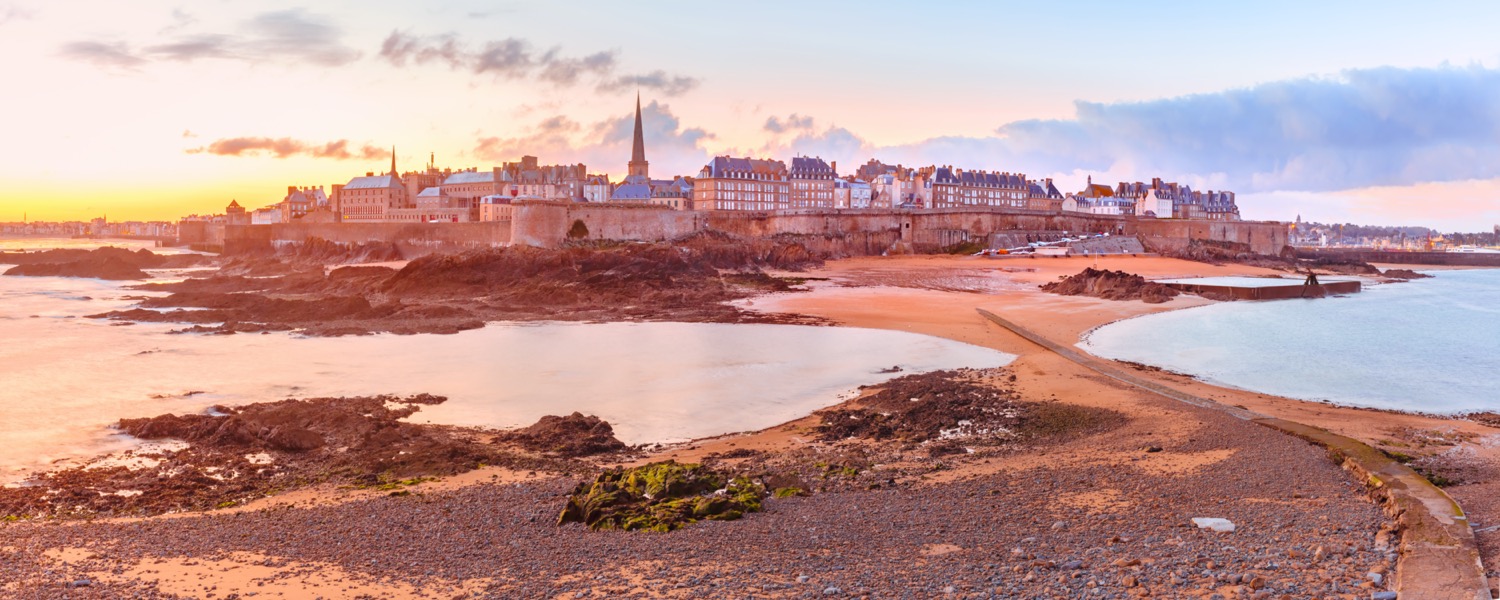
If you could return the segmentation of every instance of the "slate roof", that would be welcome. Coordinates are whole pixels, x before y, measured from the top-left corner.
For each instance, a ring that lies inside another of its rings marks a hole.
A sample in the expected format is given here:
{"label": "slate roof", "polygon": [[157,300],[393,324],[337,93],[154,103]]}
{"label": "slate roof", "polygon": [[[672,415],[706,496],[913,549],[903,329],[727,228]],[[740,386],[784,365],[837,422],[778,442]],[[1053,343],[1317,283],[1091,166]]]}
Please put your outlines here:
{"label": "slate roof", "polygon": [[494,183],[494,171],[463,171],[451,175],[442,182],[442,185],[451,185],[481,183]]}
{"label": "slate roof", "polygon": [[820,157],[794,157],[789,172],[791,177],[800,179],[815,178],[829,179],[837,176],[832,167]]}
{"label": "slate roof", "polygon": [[707,177],[726,177],[749,178],[748,174],[753,173],[767,175],[773,178],[778,177],[783,177],[788,173],[784,163],[778,160],[753,159],[747,158],[734,158],[723,156],[716,157],[703,168]]}
{"label": "slate roof", "polygon": [[396,187],[402,187],[399,178],[391,175],[380,175],[374,176],[356,177],[350,180],[348,184],[344,186],[344,190],[363,189],[382,189]]}
{"label": "slate roof", "polygon": [[632,182],[628,183],[623,183],[614,190],[610,199],[613,201],[644,201],[648,200],[652,197],[651,188],[649,183]]}

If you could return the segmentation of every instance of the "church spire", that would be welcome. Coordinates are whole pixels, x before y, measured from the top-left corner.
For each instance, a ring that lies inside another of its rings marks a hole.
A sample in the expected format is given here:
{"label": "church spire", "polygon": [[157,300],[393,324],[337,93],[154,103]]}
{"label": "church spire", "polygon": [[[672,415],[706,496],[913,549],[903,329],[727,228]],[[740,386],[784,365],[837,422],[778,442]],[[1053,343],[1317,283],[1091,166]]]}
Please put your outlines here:
{"label": "church spire", "polygon": [[631,160],[628,166],[629,176],[649,179],[648,172],[648,162],[645,157],[645,153],[640,95],[638,92],[634,126],[633,147]]}
{"label": "church spire", "polygon": [[393,176],[397,175],[396,154],[396,149],[394,145],[393,145],[391,153],[391,163],[390,174]]}

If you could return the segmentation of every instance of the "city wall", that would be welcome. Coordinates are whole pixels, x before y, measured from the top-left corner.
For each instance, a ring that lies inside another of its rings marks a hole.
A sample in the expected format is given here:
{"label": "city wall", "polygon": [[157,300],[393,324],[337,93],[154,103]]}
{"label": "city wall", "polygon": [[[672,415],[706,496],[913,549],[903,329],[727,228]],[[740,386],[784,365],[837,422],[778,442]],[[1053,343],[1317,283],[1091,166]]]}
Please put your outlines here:
{"label": "city wall", "polygon": [[223,250],[227,254],[270,251],[279,243],[294,243],[303,242],[310,238],[318,238],[342,244],[357,244],[375,242],[394,242],[406,257],[411,258],[428,254],[460,252],[471,249],[505,245],[510,241],[511,231],[510,222],[496,222],[452,223],[307,223],[301,222],[260,225],[239,225],[223,226]]}
{"label": "city wall", "polygon": [[1139,219],[1127,216],[1094,215],[991,208],[959,208],[924,210],[846,210],[814,209],[768,212],[682,211],[647,204],[601,204],[538,201],[516,203],[511,221],[425,224],[387,223],[294,223],[224,227],[223,246],[227,253],[266,250],[281,242],[299,242],[314,237],[341,243],[392,241],[410,256],[514,243],[553,248],[571,240],[655,242],[672,239],[698,231],[715,230],[750,238],[793,236],[816,252],[846,256],[877,255],[890,251],[929,252],[970,240],[988,247],[1000,241],[1008,245],[1086,233],[1138,236],[1148,251],[1167,252],[1185,247],[1193,239],[1243,244],[1260,254],[1280,254],[1287,245],[1287,229],[1281,223]]}
{"label": "city wall", "polygon": [[662,207],[639,205],[600,205],[545,202],[529,202],[516,205],[513,238],[514,243],[551,247],[567,241],[571,230],[581,239],[627,241],[661,241],[708,228],[744,237],[800,236],[815,249],[846,255],[870,255],[884,253],[899,242],[920,253],[972,240],[987,245],[996,234],[1008,239],[1056,237],[1060,234],[1105,233],[1140,237],[1147,250],[1165,253],[1183,248],[1192,240],[1206,240],[1244,244],[1257,253],[1277,255],[1287,246],[1287,229],[1281,223],[1139,219],[1123,216],[1075,214],[992,208],[959,208],[924,210],[866,210],[811,209],[770,212],[699,211],[675,211]]}

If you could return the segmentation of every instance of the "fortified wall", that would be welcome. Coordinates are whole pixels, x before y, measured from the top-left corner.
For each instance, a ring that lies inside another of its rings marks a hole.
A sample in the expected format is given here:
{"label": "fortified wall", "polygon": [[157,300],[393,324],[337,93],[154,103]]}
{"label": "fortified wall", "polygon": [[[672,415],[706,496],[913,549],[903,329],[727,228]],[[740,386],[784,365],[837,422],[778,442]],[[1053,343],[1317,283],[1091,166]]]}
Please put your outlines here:
{"label": "fortified wall", "polygon": [[414,257],[436,253],[454,253],[476,248],[500,246],[509,243],[511,238],[511,223],[497,222],[454,223],[309,223],[301,222],[255,225],[235,225],[223,226],[223,251],[228,254],[271,251],[277,244],[303,242],[310,238],[319,238],[341,244],[355,244],[377,242],[390,242],[395,244],[406,257]]}
{"label": "fortified wall", "polygon": [[923,210],[862,210],[813,209],[767,212],[710,211],[680,211],[661,206],[617,203],[603,204],[537,201],[514,204],[511,221],[468,223],[295,223],[223,226],[223,248],[226,253],[265,251],[279,243],[300,242],[315,237],[339,243],[394,242],[408,257],[514,243],[553,248],[571,240],[660,242],[709,229],[749,238],[792,236],[815,252],[847,256],[878,255],[891,250],[927,252],[970,241],[989,247],[1013,247],[1024,243],[1086,233],[1138,236],[1147,250],[1163,253],[1181,249],[1194,239],[1244,244],[1258,254],[1280,254],[1288,243],[1285,225],[1269,222],[1192,221],[990,208],[958,208]]}
{"label": "fortified wall", "polygon": [[1140,237],[1147,249],[1158,253],[1179,250],[1195,239],[1244,244],[1257,253],[1277,255],[1287,246],[1287,228],[1275,222],[1158,220],[1119,216],[1058,213],[1000,208],[958,208],[923,210],[864,210],[813,209],[767,212],[711,211],[677,211],[658,206],[533,202],[523,202],[515,206],[512,242],[545,247],[558,246],[572,237],[579,239],[625,241],[662,241],[707,228],[745,237],[800,236],[813,250],[825,250],[844,255],[879,255],[900,242],[917,251],[929,251],[973,240],[988,246],[996,235],[1006,240],[1055,239],[1063,234],[1102,233]]}

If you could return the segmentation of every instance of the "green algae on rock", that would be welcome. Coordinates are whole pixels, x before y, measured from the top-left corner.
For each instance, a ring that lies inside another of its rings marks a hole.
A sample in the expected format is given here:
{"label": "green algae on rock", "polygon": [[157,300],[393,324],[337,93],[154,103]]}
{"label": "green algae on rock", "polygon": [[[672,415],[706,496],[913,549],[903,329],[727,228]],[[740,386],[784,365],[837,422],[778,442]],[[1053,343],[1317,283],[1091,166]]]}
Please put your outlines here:
{"label": "green algae on rock", "polygon": [[582,523],[594,530],[671,531],[700,520],[735,520],[747,513],[760,511],[766,494],[764,486],[745,477],[733,477],[694,463],[680,464],[670,460],[628,469],[617,468],[601,473],[592,483],[580,483],[570,496],[558,519],[558,525],[574,522]]}

